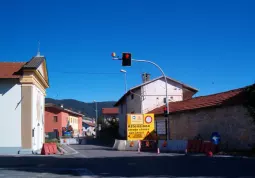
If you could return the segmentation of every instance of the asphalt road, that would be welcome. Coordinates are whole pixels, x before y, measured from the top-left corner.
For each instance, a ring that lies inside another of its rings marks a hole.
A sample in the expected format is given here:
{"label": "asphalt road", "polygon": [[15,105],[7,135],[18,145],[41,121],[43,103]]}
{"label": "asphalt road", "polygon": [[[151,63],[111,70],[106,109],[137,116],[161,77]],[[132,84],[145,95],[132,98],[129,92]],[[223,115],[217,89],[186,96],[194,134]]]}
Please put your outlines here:
{"label": "asphalt road", "polygon": [[231,178],[242,177],[255,177],[255,159],[226,157],[215,157],[211,158],[203,156],[187,156],[175,154],[165,154],[147,153],[127,152],[122,152],[114,151],[108,147],[96,145],[75,145],[71,146],[80,153],[67,156],[33,156],[28,157],[12,156],[4,156],[0,157],[0,176],[9,177],[17,177],[19,174],[24,177],[88,177],[191,177],[195,178],[202,177],[227,177]]}

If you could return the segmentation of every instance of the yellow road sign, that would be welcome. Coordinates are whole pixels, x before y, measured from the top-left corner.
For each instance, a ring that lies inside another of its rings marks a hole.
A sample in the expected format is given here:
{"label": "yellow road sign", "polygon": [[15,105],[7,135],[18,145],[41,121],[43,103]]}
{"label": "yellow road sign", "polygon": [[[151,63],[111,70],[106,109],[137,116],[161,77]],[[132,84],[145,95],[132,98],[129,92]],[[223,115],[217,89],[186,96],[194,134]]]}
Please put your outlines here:
{"label": "yellow road sign", "polygon": [[154,130],[154,114],[127,114],[127,140],[142,140],[149,136]]}

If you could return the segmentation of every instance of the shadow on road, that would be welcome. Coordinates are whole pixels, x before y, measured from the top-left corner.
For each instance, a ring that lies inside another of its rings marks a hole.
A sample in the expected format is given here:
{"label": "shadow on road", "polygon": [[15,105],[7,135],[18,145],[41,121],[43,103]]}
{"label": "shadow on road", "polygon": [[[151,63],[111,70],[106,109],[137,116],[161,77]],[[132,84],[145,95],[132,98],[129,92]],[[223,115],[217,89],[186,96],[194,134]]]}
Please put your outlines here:
{"label": "shadow on road", "polygon": [[[164,176],[169,177],[169,176],[184,177],[201,177],[199,176],[208,177],[230,177],[232,178],[244,176],[250,176],[255,177],[255,171],[254,167],[255,163],[255,159],[229,158],[215,158],[201,157],[179,156],[173,157],[165,156],[127,157],[90,158],[77,158],[55,157],[17,157],[5,156],[0,158],[0,167],[8,169],[10,168],[19,170],[23,167],[40,168],[40,169],[26,169],[23,171],[34,172],[41,172],[41,169],[50,173],[55,173],[50,169],[55,168],[85,168],[93,172],[96,176],[107,177],[160,177]],[[74,176],[78,176],[77,174],[71,173]],[[70,174],[67,170],[66,174]]]}

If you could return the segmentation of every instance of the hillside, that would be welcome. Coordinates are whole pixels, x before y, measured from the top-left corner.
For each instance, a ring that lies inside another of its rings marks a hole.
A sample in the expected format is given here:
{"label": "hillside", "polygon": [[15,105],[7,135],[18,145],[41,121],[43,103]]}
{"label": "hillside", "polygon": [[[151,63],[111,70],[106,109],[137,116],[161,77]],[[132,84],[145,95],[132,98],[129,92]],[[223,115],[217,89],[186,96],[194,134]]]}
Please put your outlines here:
{"label": "hillside", "polygon": [[[70,99],[57,100],[50,98],[46,98],[45,101],[45,103],[62,104],[64,105],[64,108],[72,108],[72,110],[77,111],[81,111],[86,116],[90,117],[95,118],[95,103],[87,103],[76,100]],[[104,102],[97,102],[98,112],[99,117],[101,114],[102,108],[113,107],[113,105],[117,102],[113,101],[108,101]]]}

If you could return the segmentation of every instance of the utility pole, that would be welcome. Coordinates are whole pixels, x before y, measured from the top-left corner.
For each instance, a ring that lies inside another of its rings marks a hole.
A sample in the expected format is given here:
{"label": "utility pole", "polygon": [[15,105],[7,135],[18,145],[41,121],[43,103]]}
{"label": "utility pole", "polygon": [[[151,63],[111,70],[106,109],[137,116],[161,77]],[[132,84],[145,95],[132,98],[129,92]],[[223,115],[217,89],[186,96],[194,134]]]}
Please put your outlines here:
{"label": "utility pole", "polygon": [[95,101],[94,99],[95,107],[96,121],[96,136],[97,138],[98,128],[98,112],[96,99]]}

